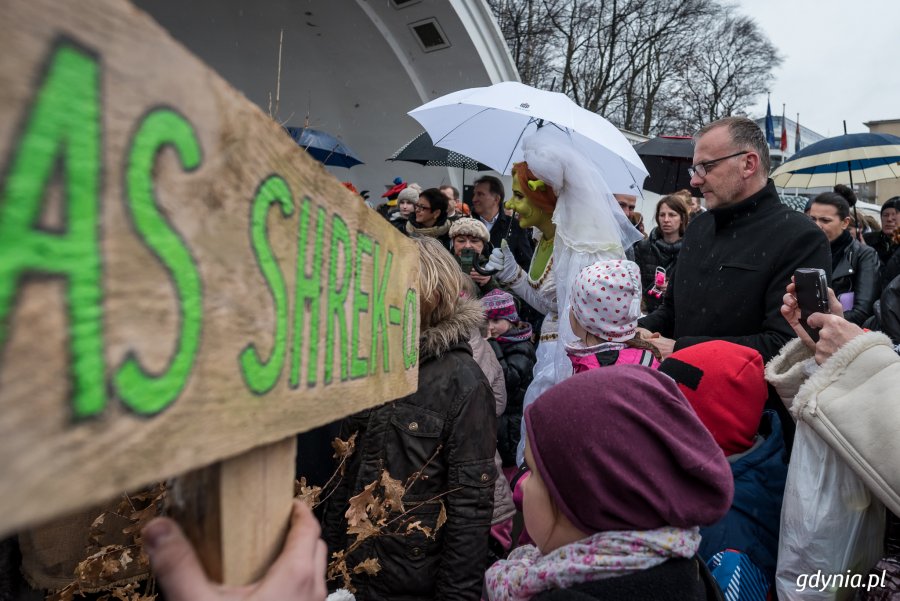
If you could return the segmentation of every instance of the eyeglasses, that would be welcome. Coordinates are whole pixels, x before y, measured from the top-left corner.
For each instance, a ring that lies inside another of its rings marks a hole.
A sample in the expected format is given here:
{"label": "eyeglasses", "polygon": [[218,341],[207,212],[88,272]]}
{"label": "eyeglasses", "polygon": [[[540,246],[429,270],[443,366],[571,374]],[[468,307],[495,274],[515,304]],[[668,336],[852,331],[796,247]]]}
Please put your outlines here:
{"label": "eyeglasses", "polygon": [[698,163],[690,167],[687,171],[691,177],[697,176],[702,178],[705,177],[714,166],[721,161],[743,155],[748,153],[751,151],[745,150],[730,155]]}
{"label": "eyeglasses", "polygon": [[426,211],[431,212],[432,210],[430,206],[416,203],[414,206],[416,211]]}

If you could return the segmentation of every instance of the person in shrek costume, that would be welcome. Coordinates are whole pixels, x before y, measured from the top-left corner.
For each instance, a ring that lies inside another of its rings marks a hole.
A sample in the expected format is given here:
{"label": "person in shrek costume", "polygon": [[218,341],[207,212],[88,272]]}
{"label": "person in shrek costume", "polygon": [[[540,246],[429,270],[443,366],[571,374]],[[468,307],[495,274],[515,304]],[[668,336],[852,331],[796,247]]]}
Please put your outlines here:
{"label": "person in shrek costume", "polygon": [[[504,243],[493,251],[486,267],[497,270],[496,279],[530,305],[545,314],[534,372],[534,378],[525,395],[525,409],[542,393],[574,373],[564,345],[576,339],[568,319],[559,320],[560,315],[569,316],[572,283],[583,268],[599,261],[625,258],[625,250],[642,238],[620,209],[610,189],[590,160],[573,147],[564,134],[551,127],[544,127],[523,141],[524,161],[513,166],[513,196],[504,205],[517,213],[521,228],[535,227],[541,235],[527,272],[518,266],[511,251]],[[523,432],[516,457],[520,465],[523,459],[525,437]]]}

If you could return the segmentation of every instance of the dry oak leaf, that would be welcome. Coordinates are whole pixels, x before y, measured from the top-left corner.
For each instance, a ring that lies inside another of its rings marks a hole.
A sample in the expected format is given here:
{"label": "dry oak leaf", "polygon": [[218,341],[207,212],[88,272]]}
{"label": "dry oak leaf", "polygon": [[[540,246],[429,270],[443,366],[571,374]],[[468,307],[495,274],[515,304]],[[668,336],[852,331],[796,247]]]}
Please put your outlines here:
{"label": "dry oak leaf", "polygon": [[447,521],[447,516],[446,507],[442,500],[440,502],[441,508],[436,522],[435,531],[439,530]]}
{"label": "dry oak leaf", "polygon": [[432,537],[432,532],[431,528],[427,527],[421,525],[421,521],[417,520],[417,521],[407,524],[406,530],[406,534],[410,534],[411,532],[418,531],[422,532],[428,537]]}
{"label": "dry oak leaf", "polygon": [[346,442],[339,438],[335,438],[331,444],[336,453],[332,456],[336,459],[345,459],[352,455],[355,448],[355,441],[357,434],[355,431]]}
{"label": "dry oak leaf", "polygon": [[380,482],[384,490],[384,503],[385,509],[389,511],[394,510],[404,512],[404,507],[402,499],[406,491],[402,482],[391,477],[386,469],[381,472]]}
{"label": "dry oak leaf", "polygon": [[362,523],[369,521],[367,511],[370,506],[374,506],[380,502],[374,495],[374,491],[378,484],[377,479],[365,487],[362,492],[349,499],[349,506],[345,514],[349,526],[356,526]]}
{"label": "dry oak leaf", "polygon": [[377,558],[368,558],[358,563],[353,569],[353,574],[359,574],[364,573],[371,576],[375,575],[380,571],[381,567]]}
{"label": "dry oak leaf", "polygon": [[305,477],[301,477],[300,481],[295,486],[295,497],[299,499],[312,509],[319,503],[322,491],[322,487],[316,486],[307,486],[306,479]]}
{"label": "dry oak leaf", "polygon": [[355,526],[351,526],[347,528],[347,535],[356,535],[357,537],[353,542],[354,545],[361,542],[367,538],[380,534],[380,528],[367,520],[366,521]]}

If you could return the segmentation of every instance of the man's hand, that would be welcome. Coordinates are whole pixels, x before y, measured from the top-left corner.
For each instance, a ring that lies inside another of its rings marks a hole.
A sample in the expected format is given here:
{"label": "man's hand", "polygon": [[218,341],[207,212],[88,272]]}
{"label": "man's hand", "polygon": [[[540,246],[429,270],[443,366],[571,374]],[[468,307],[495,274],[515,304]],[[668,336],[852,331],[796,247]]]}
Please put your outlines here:
{"label": "man's hand", "polygon": [[860,327],[844,319],[841,316],[815,313],[808,317],[808,324],[812,327],[819,329],[819,339],[814,348],[816,363],[821,365],[839,349],[852,339],[865,332]]}
{"label": "man's hand", "polygon": [[295,500],[290,528],[283,549],[263,578],[256,583],[244,586],[225,586],[208,581],[194,550],[177,524],[169,518],[155,518],[143,530],[144,543],[154,573],[168,601],[283,601],[287,599],[294,601],[320,601],[326,598],[325,574],[327,555],[326,544],[319,538],[320,528],[310,509],[302,502]]}
{"label": "man's hand", "polygon": [[[816,344],[810,337],[800,323],[800,318],[801,312],[795,294],[796,289],[792,276],[792,281],[786,286],[786,293],[783,298],[783,304],[780,311],[785,319],[808,349],[812,352],[816,353]],[[842,306],[835,296],[832,289],[828,288],[828,298],[831,315],[838,317],[842,320],[843,310]],[[813,327],[813,322],[808,320],[808,325]]]}
{"label": "man's hand", "polygon": [[469,275],[474,282],[479,286],[484,286],[490,281],[491,277],[490,275],[482,275],[477,272],[474,269],[470,271]]}
{"label": "man's hand", "polygon": [[648,342],[657,348],[663,359],[668,358],[674,350],[675,340],[663,337],[656,333],[648,339]]}

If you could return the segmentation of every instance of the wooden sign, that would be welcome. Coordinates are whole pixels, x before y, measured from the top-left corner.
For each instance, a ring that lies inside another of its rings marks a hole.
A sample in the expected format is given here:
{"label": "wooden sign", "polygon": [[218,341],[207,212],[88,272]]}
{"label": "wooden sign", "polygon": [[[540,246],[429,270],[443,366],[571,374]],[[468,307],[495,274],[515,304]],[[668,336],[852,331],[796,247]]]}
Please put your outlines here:
{"label": "wooden sign", "polygon": [[305,154],[274,122],[176,42],[150,18],[122,1],[58,2],[50,0],[6,0],[0,24],[0,530],[1,535],[113,496],[121,491],[197,468],[412,392],[417,386],[418,335],[417,258],[416,247]]}

